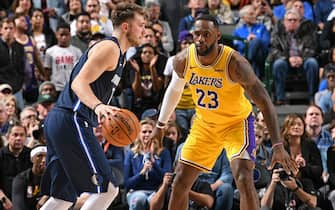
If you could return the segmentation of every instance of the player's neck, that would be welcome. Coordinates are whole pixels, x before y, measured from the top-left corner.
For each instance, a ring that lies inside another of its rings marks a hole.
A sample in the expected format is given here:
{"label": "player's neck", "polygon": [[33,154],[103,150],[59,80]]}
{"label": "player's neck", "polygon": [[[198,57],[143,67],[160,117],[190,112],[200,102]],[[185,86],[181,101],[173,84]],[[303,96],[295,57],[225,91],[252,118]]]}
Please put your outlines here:
{"label": "player's neck", "polygon": [[122,34],[122,32],[116,29],[113,32],[113,36],[116,37],[119,43],[122,53],[125,53],[131,46],[131,44],[130,44],[125,36],[125,35]]}
{"label": "player's neck", "polygon": [[202,56],[198,55],[198,59],[202,65],[203,65],[207,66],[212,64],[216,61],[218,56],[219,56],[222,46],[221,45],[217,45],[219,46],[214,47],[212,51],[208,54],[204,56]]}

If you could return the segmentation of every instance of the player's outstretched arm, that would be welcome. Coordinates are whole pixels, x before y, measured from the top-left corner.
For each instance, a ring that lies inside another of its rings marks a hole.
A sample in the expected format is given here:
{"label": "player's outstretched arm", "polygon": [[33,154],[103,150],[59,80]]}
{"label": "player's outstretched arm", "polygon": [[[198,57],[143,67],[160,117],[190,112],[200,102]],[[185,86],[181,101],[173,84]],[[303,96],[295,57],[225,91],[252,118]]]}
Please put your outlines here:
{"label": "player's outstretched arm", "polygon": [[[102,41],[95,45],[90,51],[86,62],[77,76],[72,82],[71,87],[81,101],[83,103],[95,111],[100,119],[101,115],[107,114],[108,110],[112,113],[114,110],[109,106],[103,105],[99,99],[95,96],[90,86],[91,83],[98,79],[103,72],[112,70],[116,67],[120,53],[118,46],[114,42],[108,41]],[[99,112],[96,111],[99,106]],[[98,106],[98,104],[102,104]]]}
{"label": "player's outstretched arm", "polygon": [[172,78],[166,91],[162,102],[160,113],[157,124],[151,136],[151,139],[155,138],[161,140],[162,140],[163,136],[163,130],[170,117],[178,103],[180,99],[186,82],[183,77],[183,73],[185,69],[185,67],[187,52],[188,51],[184,50],[176,55],[174,59],[173,64],[174,70],[172,74]]}
{"label": "player's outstretched arm", "polygon": [[266,90],[261,82],[257,77],[248,61],[242,56],[235,52],[232,56],[229,66],[229,75],[232,80],[242,85],[248,95],[262,112],[266,123],[270,133],[273,147],[273,155],[272,162],[269,168],[273,168],[276,163],[280,163],[288,174],[291,170],[294,174],[297,170],[297,166],[294,160],[293,161],[285,150],[281,140],[276,110]]}

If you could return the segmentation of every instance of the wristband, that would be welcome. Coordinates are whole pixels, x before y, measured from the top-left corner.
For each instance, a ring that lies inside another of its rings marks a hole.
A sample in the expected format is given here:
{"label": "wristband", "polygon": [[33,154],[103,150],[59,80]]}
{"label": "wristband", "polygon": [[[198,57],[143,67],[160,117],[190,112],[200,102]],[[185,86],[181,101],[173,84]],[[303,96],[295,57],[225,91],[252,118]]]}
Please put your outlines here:
{"label": "wristband", "polygon": [[279,142],[272,145],[272,150],[276,147],[283,145],[283,142]]}
{"label": "wristband", "polygon": [[166,125],[166,124],[158,121],[156,124],[156,126],[157,128],[164,129]]}
{"label": "wristband", "polygon": [[296,188],[291,191],[294,192],[294,193],[298,191],[300,187],[298,185]]}
{"label": "wristband", "polygon": [[98,103],[94,106],[92,110],[93,110],[94,114],[96,109],[96,108],[104,103],[100,102]]}

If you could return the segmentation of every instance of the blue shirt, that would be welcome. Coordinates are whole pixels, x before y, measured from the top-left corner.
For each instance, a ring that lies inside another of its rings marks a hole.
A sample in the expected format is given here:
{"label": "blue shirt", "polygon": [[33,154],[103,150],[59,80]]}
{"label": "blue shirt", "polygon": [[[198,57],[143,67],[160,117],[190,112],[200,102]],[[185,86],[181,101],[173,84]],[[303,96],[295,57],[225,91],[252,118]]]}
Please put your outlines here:
{"label": "blue shirt", "polygon": [[[273,9],[274,16],[279,20],[281,20],[283,19],[286,12],[286,9],[284,5],[282,4],[275,6]],[[304,8],[304,17],[309,20],[314,21],[314,17],[313,10],[312,6],[307,2],[303,2]]]}
{"label": "blue shirt", "polygon": [[[269,32],[263,24],[255,24],[251,26],[246,24],[244,24],[234,30],[233,32],[233,36],[241,37],[242,38],[246,39],[249,35],[250,34],[254,34],[256,37],[256,39],[260,39],[262,44],[262,48],[266,50],[263,52],[267,52],[268,48],[269,48],[270,38],[270,34]],[[236,40],[234,40],[233,44],[242,55],[244,52],[245,45],[242,41]]]}
{"label": "blue shirt", "polygon": [[159,187],[163,180],[164,174],[172,171],[172,165],[170,153],[167,149],[164,149],[159,156],[155,156],[155,161],[152,168],[148,173],[148,179],[146,179],[145,175],[139,174],[145,164],[143,160],[144,154],[134,154],[130,149],[127,153],[124,163],[124,174],[125,186],[128,192],[130,189],[135,190],[155,190]]}
{"label": "blue shirt", "polygon": [[324,128],[323,127],[320,134],[318,137],[315,142],[320,152],[322,163],[323,171],[328,172],[327,161],[327,152],[328,148],[332,146],[334,143],[334,141],[333,141],[330,133]]}

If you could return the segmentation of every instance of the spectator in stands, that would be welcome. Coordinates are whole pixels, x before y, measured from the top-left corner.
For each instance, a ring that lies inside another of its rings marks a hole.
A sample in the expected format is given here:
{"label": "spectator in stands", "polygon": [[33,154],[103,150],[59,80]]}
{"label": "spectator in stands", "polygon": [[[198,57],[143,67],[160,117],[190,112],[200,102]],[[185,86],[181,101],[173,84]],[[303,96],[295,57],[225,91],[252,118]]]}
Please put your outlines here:
{"label": "spectator in stands", "polygon": [[270,33],[263,24],[257,24],[256,19],[255,8],[251,5],[246,5],[240,10],[239,15],[243,23],[243,24],[238,27],[234,29],[233,36],[241,37],[247,40],[248,44],[248,49],[242,41],[238,40],[234,40],[234,45],[240,53],[246,55],[254,70],[257,76],[261,78],[264,68],[265,59],[268,53],[270,40]]}
{"label": "spectator in stands", "polygon": [[[320,48],[324,50],[329,51],[330,53],[334,53],[332,55],[335,53],[331,52],[330,49],[335,47],[335,18],[330,21],[325,23],[325,27],[320,36]],[[332,58],[331,61],[329,59],[329,62],[333,62],[335,63],[335,58]]]}
{"label": "spectator in stands", "polygon": [[84,53],[88,47],[90,41],[92,36],[91,29],[90,17],[88,13],[84,12],[79,14],[78,14],[76,18],[76,35],[71,37],[71,44],[76,47],[78,48]]}
{"label": "spectator in stands", "polygon": [[132,82],[132,89],[134,93],[135,101],[135,106],[134,112],[140,117],[143,111],[149,108],[158,108],[163,88],[164,80],[163,73],[163,69],[157,69],[156,64],[158,59],[158,55],[155,50],[155,49],[151,44],[147,43],[142,46],[140,50],[141,54],[139,62],[134,59],[132,59],[129,61],[133,69],[131,73],[131,77],[130,81]]}
{"label": "spectator in stands", "polygon": [[272,146],[271,140],[270,137],[269,131],[265,123],[264,117],[262,112],[258,110],[256,114],[255,123],[260,124],[258,125],[262,126],[263,130],[263,139],[262,143],[266,146],[267,150],[270,151]]}
{"label": "spectator in stands", "polygon": [[255,130],[256,148],[256,162],[262,165],[267,167],[270,166],[271,160],[271,153],[269,149],[263,144],[264,136],[264,129],[262,125],[256,122],[255,125]]}
{"label": "spectator in stands", "polygon": [[[24,145],[26,138],[27,133],[24,127],[19,124],[15,124],[10,127],[8,131],[7,136],[8,145],[0,149],[0,191],[2,191],[7,198],[4,201],[1,197],[3,207],[8,203],[6,202],[11,202],[12,190],[12,183],[15,176],[21,172],[31,167],[32,165],[30,158],[30,149]],[[5,209],[10,209],[9,207]]]}
{"label": "spectator in stands", "polygon": [[[214,201],[214,195],[208,183],[197,179],[193,185],[189,194],[189,210],[201,210],[212,209]],[[150,200],[150,210],[168,210],[168,204],[171,192],[171,185],[173,181],[174,175],[173,173],[166,173],[163,178],[163,182],[157,191],[155,192]]]}
{"label": "spectator in stands", "polygon": [[46,156],[47,150],[46,146],[42,145],[38,145],[31,149],[30,156],[32,164],[32,167],[20,173],[14,178],[13,183],[12,197],[13,209],[18,210],[36,210],[36,206],[39,200],[42,196],[40,192],[40,182],[45,170],[46,164]]}
{"label": "spectator in stands", "polygon": [[327,130],[327,129],[322,127],[323,123],[324,114],[319,106],[315,105],[310,105],[307,109],[305,113],[306,133],[308,136],[317,146],[321,155],[322,165],[323,171],[321,176],[315,178],[320,182],[315,182],[319,184],[315,187],[321,187],[323,184],[323,180],[329,175],[329,171],[327,167],[327,152],[328,148],[332,146],[334,143],[330,134]]}
{"label": "spectator in stands", "polygon": [[25,50],[26,58],[26,63],[28,64],[25,68],[25,78],[23,88],[23,97],[27,103],[32,103],[36,102],[38,95],[38,80],[36,77],[35,71],[38,70],[38,74],[43,78],[45,78],[46,74],[43,67],[42,61],[40,60],[39,53],[36,47],[36,44],[31,36],[28,36],[28,28],[26,20],[23,13],[17,13],[14,18],[16,27],[15,36],[16,41],[23,45]]}
{"label": "spectator in stands", "polygon": [[276,19],[270,6],[267,0],[251,0],[251,5],[254,7],[256,16],[256,22],[259,24],[264,24],[266,28],[269,32],[271,32],[276,22]]}
{"label": "spectator in stands", "polygon": [[199,11],[201,12],[204,8],[205,10],[206,2],[205,0],[189,0],[187,6],[190,10],[190,14],[189,14],[181,19],[179,23],[178,32],[184,31],[185,30],[192,31],[195,19]]}
{"label": "spectator in stands", "polygon": [[[190,128],[191,120],[191,119],[195,113],[195,105],[194,105],[189,86],[186,84],[180,101],[176,108],[175,113],[176,111],[176,121],[177,123],[180,127],[182,132],[181,141],[185,140]],[[193,37],[191,33],[189,31],[185,30],[185,31],[180,32],[178,38],[178,50],[180,51],[187,48],[189,45],[193,43]],[[168,85],[171,79],[173,71],[174,71],[173,66],[173,62],[174,56],[170,56],[168,60],[165,67],[164,72],[165,79],[164,84],[165,89]]]}
{"label": "spectator in stands", "polygon": [[[298,165],[299,171],[297,176],[302,183],[303,184],[299,186],[298,180],[291,177],[283,177],[278,175],[280,170],[276,169],[273,171],[272,180],[262,200],[262,206],[267,206],[272,209],[283,209],[294,200],[295,208],[298,209],[305,203],[310,207],[315,208],[317,204],[317,197],[315,192],[318,187],[318,182],[322,172],[322,166],[320,154],[315,144],[306,137],[305,132],[305,125],[304,120],[299,114],[289,114],[285,119],[281,131],[281,135],[284,141],[285,148]],[[287,197],[285,197],[285,193],[289,193]],[[280,181],[281,185],[276,185]]]}
{"label": "spectator in stands", "polygon": [[[12,91],[16,98],[18,103],[18,106],[21,110],[24,106],[24,103],[22,93],[22,88],[24,80],[25,56],[24,47],[16,41],[14,36],[15,30],[15,24],[14,19],[10,18],[5,18],[1,20],[1,28],[0,32],[1,36],[0,43],[0,84],[6,83],[10,85],[12,89]],[[17,56],[11,56],[15,54]]]}
{"label": "spectator in stands", "polygon": [[28,32],[29,30],[30,32],[31,28],[30,16],[34,7],[33,2],[33,0],[14,0],[11,6],[11,12],[14,14],[19,13],[23,13],[26,19],[27,24],[28,28]]}
{"label": "spectator in stands", "polygon": [[5,97],[11,95],[12,95],[12,88],[9,84],[3,83],[5,84],[0,84],[0,100],[1,100]]}
{"label": "spectator in stands", "polygon": [[335,91],[334,93],[335,85],[335,64],[331,63],[328,63],[324,68],[324,73],[327,83],[327,88],[324,90],[318,91],[315,95],[315,104],[319,106],[322,110],[324,114],[325,118],[325,123],[329,123],[328,122],[335,117],[334,107],[335,97]]}
{"label": "spectator in stands", "polygon": [[9,95],[3,98],[4,105],[5,103],[6,110],[8,117],[9,122],[12,124],[18,121],[18,115],[19,111],[17,107],[16,99],[14,95]]}
{"label": "spectator in stands", "polygon": [[166,126],[165,135],[163,139],[163,146],[169,150],[172,158],[176,156],[177,149],[181,142],[181,139],[182,135],[181,130],[179,126],[176,122],[172,121],[173,122],[169,122]]}
{"label": "spectator in stands", "polygon": [[55,33],[56,31],[56,29],[62,16],[65,12],[66,5],[64,0],[33,0],[33,4],[35,8],[38,8],[43,10],[45,22]]}
{"label": "spectator in stands", "polygon": [[172,163],[169,151],[163,148],[159,141],[155,141],[150,148],[149,137],[155,125],[155,122],[147,119],[142,121],[139,136],[131,150],[127,152],[124,164],[125,173],[124,171],[125,186],[127,190],[127,201],[130,210],[144,210],[149,207],[148,198],[159,186],[162,183],[165,172],[171,172]]}
{"label": "spectator in stands", "polygon": [[[281,2],[282,4],[275,6],[274,6],[273,10],[274,16],[275,16],[277,20],[283,20],[285,16],[287,10],[289,10],[288,8],[292,2],[291,0],[281,0]],[[301,17],[307,18],[305,19],[312,20],[312,22],[314,18],[313,9],[309,2],[308,1],[304,1],[303,4],[304,15]]]}
{"label": "spectator in stands", "polygon": [[317,202],[316,190],[310,180],[299,180],[285,174],[283,168],[277,168],[273,170],[271,182],[270,182],[264,195],[261,200],[261,210],[273,210],[296,209],[320,210],[322,209],[316,208]]}
{"label": "spectator in stands", "polygon": [[20,116],[20,124],[25,128],[26,132],[26,138],[27,138],[25,143],[29,144],[29,142],[33,140],[33,136],[32,133],[38,126],[39,125],[38,114],[36,110],[33,106],[27,106],[21,111]]}
{"label": "spectator in stands", "polygon": [[232,185],[233,177],[228,158],[227,158],[225,149],[223,150],[220,155],[216,161],[214,166],[211,172],[207,173],[201,173],[198,179],[209,184],[211,189],[214,193],[214,201],[213,210],[231,210],[233,206],[233,202],[234,190]]}
{"label": "spectator in stands", "polygon": [[83,9],[82,2],[81,0],[70,0],[66,1],[67,5],[66,3],[67,12],[65,12],[62,16],[62,20],[66,22],[67,24],[71,25],[71,24],[76,18],[78,14],[82,13]]}
{"label": "spectator in stands", "polygon": [[[36,45],[35,45],[39,53],[41,61],[45,62],[44,61],[44,60],[46,49],[56,44],[57,42],[54,32],[48,27],[44,25],[44,20],[43,11],[40,9],[33,9],[31,17],[31,22],[32,28],[31,35]],[[40,79],[49,80],[49,78],[45,78],[37,77]]]}
{"label": "spectator in stands", "polygon": [[36,105],[36,109],[38,113],[38,120],[45,120],[46,117],[53,107],[55,102],[56,102],[56,98],[51,95],[47,94],[40,94],[37,101]]}
{"label": "spectator in stands", "polygon": [[159,23],[163,27],[162,42],[163,47],[165,51],[166,51],[169,53],[173,51],[174,47],[174,41],[169,23],[166,21],[160,19],[161,11],[161,6],[158,0],[149,0],[145,2],[145,6],[147,9],[148,13],[148,17],[149,21],[151,24],[155,23]]}
{"label": "spectator in stands", "polygon": [[323,30],[325,25],[327,21],[327,17],[328,17],[333,8],[335,8],[334,3],[333,4],[332,0],[319,0],[314,3],[314,5],[315,23],[318,25],[319,29]]}
{"label": "spectator in stands", "polygon": [[[113,26],[112,21],[107,17],[101,15],[100,12],[100,5],[98,0],[87,0],[85,7],[85,11],[90,14],[91,26],[91,31],[93,34],[98,32],[103,34],[107,36],[112,36]],[[71,35],[75,35],[76,33],[76,21],[71,22]]]}
{"label": "spectator in stands", "polygon": [[166,37],[163,37],[163,33],[164,33],[163,31],[164,29],[162,25],[160,24],[162,23],[157,22],[155,24],[154,22],[151,26],[154,31],[155,36],[157,41],[157,47],[155,48],[159,49],[157,50],[167,56],[169,56],[169,52],[165,50],[163,46],[163,42],[166,41]]}
{"label": "spectator in stands", "polygon": [[269,56],[269,60],[273,63],[273,72],[275,87],[276,104],[281,105],[285,103],[285,83],[288,73],[294,74],[297,70],[303,71],[306,76],[308,86],[309,98],[310,103],[313,103],[314,95],[317,89],[319,67],[316,58],[316,48],[317,46],[315,34],[310,29],[310,24],[307,22],[300,22],[301,17],[297,11],[293,9],[286,11],[282,29],[274,30],[271,37],[271,48]]}
{"label": "spectator in stands", "polygon": [[72,69],[79,59],[82,54],[80,49],[70,44],[70,27],[65,23],[61,23],[57,28],[56,35],[57,41],[57,45],[52,46],[52,47],[47,49],[45,57],[45,61],[44,65],[49,75],[51,75],[51,81],[55,84],[58,94],[63,90],[67,81],[69,81],[70,75]]}
{"label": "spectator in stands", "polygon": [[217,17],[219,24],[234,24],[235,22],[233,13],[228,5],[223,4],[221,0],[208,0],[207,5],[208,9],[210,14],[216,17]]}
{"label": "spectator in stands", "polygon": [[41,95],[48,94],[54,97],[55,98],[57,98],[57,94],[55,84],[50,81],[46,81],[41,84],[40,83],[39,90],[39,94]]}
{"label": "spectator in stands", "polygon": [[6,111],[6,107],[3,101],[0,101],[0,136],[4,136],[6,135],[8,130],[10,126],[10,123],[8,115]]}

